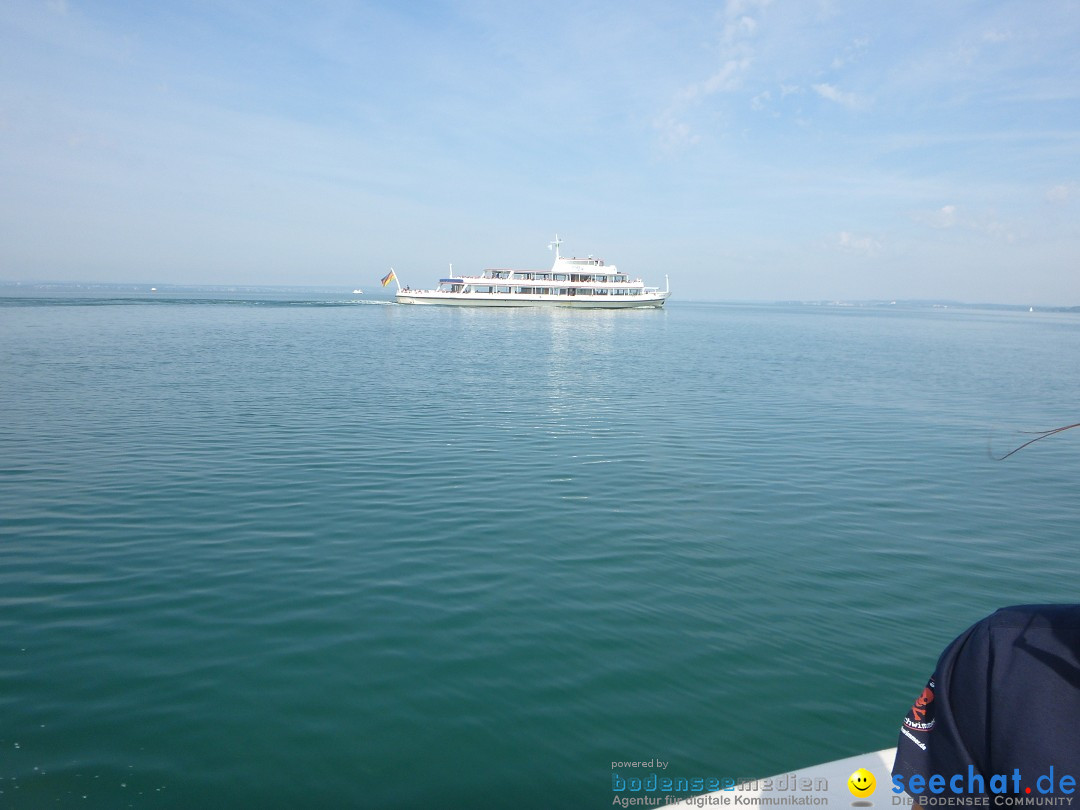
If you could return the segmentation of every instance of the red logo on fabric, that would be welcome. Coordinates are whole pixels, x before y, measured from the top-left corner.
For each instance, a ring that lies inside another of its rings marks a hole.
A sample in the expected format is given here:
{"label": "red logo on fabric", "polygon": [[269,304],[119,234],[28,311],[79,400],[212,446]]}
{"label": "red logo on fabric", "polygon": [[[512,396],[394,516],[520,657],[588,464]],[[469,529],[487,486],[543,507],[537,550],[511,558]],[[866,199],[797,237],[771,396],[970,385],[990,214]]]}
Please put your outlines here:
{"label": "red logo on fabric", "polygon": [[927,732],[932,730],[935,724],[934,688],[935,682],[931,679],[904,719],[903,723],[906,728],[915,731]]}

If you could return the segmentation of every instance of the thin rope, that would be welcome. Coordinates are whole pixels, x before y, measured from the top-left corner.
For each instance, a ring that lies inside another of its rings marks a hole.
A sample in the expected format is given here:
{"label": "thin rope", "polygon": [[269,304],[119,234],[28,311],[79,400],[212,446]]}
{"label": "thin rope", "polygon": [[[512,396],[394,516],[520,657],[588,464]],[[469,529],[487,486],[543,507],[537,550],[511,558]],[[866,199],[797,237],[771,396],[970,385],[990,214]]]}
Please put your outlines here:
{"label": "thin rope", "polygon": [[1022,433],[1031,434],[1037,434],[1034,438],[1024,443],[997,459],[999,461],[1003,460],[1034,443],[1040,440],[1072,428],[1080,427],[1080,422],[1044,431],[1022,431]]}

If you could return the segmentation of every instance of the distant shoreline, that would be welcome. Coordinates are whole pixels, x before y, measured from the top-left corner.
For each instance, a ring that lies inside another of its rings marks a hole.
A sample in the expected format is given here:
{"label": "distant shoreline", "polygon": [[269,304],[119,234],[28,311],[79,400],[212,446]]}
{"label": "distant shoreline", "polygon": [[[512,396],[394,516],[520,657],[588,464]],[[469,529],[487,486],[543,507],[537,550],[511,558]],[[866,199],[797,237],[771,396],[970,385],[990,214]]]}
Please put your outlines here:
{"label": "distant shoreline", "polygon": [[[354,295],[352,288],[330,285],[197,285],[93,282],[34,282],[0,281],[0,295],[14,291],[37,292],[135,293],[139,294],[162,293],[262,294],[308,293]],[[804,306],[836,308],[958,309],[965,310],[1026,311],[1030,309],[1043,313],[1080,313],[1080,306],[1043,305],[1039,304],[972,303],[946,299],[848,300],[772,300],[677,299],[673,303],[717,304],[755,306]],[[377,293],[368,297],[374,299],[383,297]]]}

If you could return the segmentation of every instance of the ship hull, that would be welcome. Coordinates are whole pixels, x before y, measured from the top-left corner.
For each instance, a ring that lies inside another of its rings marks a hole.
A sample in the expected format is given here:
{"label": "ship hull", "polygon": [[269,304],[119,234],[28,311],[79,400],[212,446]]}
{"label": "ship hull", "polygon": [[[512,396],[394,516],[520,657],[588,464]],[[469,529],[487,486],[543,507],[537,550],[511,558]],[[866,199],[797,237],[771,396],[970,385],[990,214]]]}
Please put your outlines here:
{"label": "ship hull", "polygon": [[403,291],[396,295],[397,302],[403,304],[488,307],[551,307],[589,309],[657,308],[664,306],[668,293],[631,296],[611,296],[609,300],[599,300],[603,296],[579,296],[521,295],[506,296],[486,293],[448,293]]}

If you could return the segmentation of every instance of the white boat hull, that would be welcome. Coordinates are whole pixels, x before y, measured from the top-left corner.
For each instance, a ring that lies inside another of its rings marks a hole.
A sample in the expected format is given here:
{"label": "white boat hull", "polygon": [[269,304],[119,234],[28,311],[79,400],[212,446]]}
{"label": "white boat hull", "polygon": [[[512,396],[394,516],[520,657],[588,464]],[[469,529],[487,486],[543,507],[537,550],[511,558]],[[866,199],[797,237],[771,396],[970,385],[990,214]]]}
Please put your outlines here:
{"label": "white boat hull", "polygon": [[665,291],[640,295],[610,296],[567,296],[515,294],[511,296],[488,293],[445,293],[434,291],[399,291],[396,296],[397,303],[409,304],[455,306],[516,307],[555,307],[593,309],[655,308],[662,307],[669,294]]}
{"label": "white boat hull", "polygon": [[[665,806],[679,808],[722,807],[748,806],[752,807],[808,805],[818,807],[872,807],[883,808],[898,805],[910,808],[912,800],[905,794],[897,795],[892,792],[891,770],[895,756],[895,747],[847,758],[740,785],[733,788],[682,800]],[[867,797],[857,797],[848,789],[848,779],[860,768],[870,771],[876,780],[876,787]]]}

